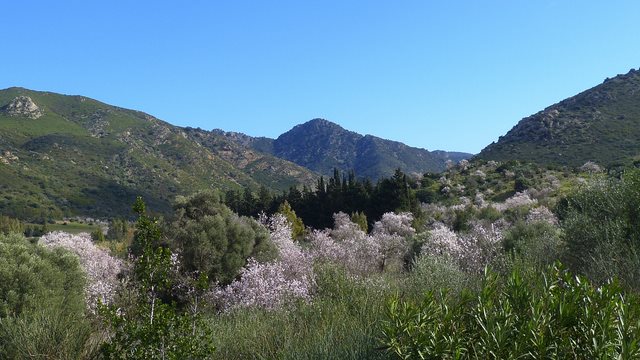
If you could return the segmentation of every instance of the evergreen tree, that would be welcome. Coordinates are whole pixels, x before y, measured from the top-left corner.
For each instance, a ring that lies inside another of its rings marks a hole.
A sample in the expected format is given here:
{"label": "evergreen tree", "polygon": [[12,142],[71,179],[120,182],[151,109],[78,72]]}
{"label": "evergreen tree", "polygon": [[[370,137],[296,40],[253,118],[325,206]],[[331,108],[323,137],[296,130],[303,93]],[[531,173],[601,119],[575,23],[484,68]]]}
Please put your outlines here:
{"label": "evergreen tree", "polygon": [[15,233],[19,234],[24,233],[25,229],[24,226],[20,220],[9,217],[4,215],[0,217],[0,233],[4,234]]}
{"label": "evergreen tree", "polygon": [[368,233],[368,224],[366,215],[362,212],[358,211],[351,214],[351,221],[357,225],[359,229],[366,233],[367,231]]}
{"label": "evergreen tree", "polygon": [[280,206],[278,210],[278,213],[282,214],[287,220],[291,228],[292,236],[293,239],[300,239],[304,236],[305,228],[302,220],[297,216],[295,211],[291,207],[289,203],[285,200]]}

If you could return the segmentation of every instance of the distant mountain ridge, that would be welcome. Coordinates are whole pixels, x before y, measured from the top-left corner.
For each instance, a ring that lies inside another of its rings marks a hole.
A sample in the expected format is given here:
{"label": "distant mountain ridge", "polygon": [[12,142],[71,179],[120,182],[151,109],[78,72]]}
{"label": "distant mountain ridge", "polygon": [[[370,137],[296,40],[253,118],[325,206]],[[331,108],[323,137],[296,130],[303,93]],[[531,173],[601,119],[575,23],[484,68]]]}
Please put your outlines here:
{"label": "distant mountain ridge", "polygon": [[633,69],[626,74],[619,75],[579,94],[564,100],[520,121],[506,134],[500,137],[498,141],[487,146],[476,157],[491,160],[517,160],[548,164],[579,166],[588,161],[594,161],[602,165],[610,165],[618,163],[627,163],[640,159],[640,71]]}
{"label": "distant mountain ridge", "polygon": [[332,122],[324,119],[314,119],[305,123],[297,125],[290,130],[280,135],[277,139],[259,138],[253,138],[244,134],[219,132],[229,138],[257,150],[270,153],[278,157],[295,163],[322,174],[331,174],[334,168],[344,171],[355,170],[356,176],[374,179],[392,175],[396,168],[400,168],[403,172],[422,174],[426,172],[438,172],[444,170],[448,160],[457,162],[463,159],[470,158],[472,154],[458,152],[432,151],[408,146],[400,142],[384,139],[370,135],[363,135],[347,130]]}
{"label": "distant mountain ridge", "polygon": [[137,195],[142,195],[152,211],[163,213],[170,211],[173,197],[205,189],[231,189],[248,188],[256,191],[262,186],[278,191],[303,184],[313,186],[320,174],[331,174],[335,167],[344,171],[355,170],[357,176],[375,179],[392,175],[396,167],[408,173],[420,173],[444,170],[446,160],[458,161],[470,154],[435,152],[410,147],[398,142],[352,132],[326,120],[316,119],[297,126],[275,139],[252,137],[239,133],[175,126],[142,112],[110,105],[82,96],[72,96],[13,87],[0,91],[0,213],[33,220],[78,215],[98,217],[107,217],[129,213],[131,204]]}
{"label": "distant mountain ridge", "polygon": [[318,175],[295,164],[238,144],[212,132],[174,126],[145,113],[113,106],[82,96],[72,96],[15,88],[0,90],[0,213],[27,219],[81,215],[102,217],[127,214],[136,195],[142,195],[152,210],[162,212],[169,211],[174,196],[206,189],[234,189],[246,187],[256,190],[262,186],[275,190],[283,190],[302,183],[313,184]]}

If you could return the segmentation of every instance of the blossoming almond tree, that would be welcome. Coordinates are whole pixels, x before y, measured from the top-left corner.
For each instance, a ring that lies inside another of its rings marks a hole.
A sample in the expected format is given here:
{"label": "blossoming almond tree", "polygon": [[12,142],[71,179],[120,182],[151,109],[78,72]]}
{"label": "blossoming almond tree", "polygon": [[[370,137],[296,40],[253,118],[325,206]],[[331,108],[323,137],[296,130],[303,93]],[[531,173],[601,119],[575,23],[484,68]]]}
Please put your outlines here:
{"label": "blossoming almond tree", "polygon": [[117,276],[123,268],[123,261],[110,255],[107,250],[101,249],[94,244],[89,234],[85,233],[74,235],[59,231],[48,233],[40,238],[40,243],[48,248],[59,247],[65,248],[78,256],[82,267],[87,276],[86,295],[86,300],[88,308],[94,313],[98,303],[107,304],[111,302],[115,294],[118,283]]}
{"label": "blossoming almond tree", "polygon": [[311,245],[311,251],[316,261],[323,261],[335,263],[344,267],[350,274],[362,277],[377,271],[378,269],[377,263],[379,256],[379,244],[374,241],[373,237],[368,235],[343,212],[334,214],[334,228],[330,230],[315,231],[309,235],[308,239]]}
{"label": "blossoming almond tree", "polygon": [[390,259],[401,257],[408,249],[408,245],[407,238],[415,234],[415,230],[412,228],[411,224],[413,217],[411,213],[402,213],[398,214],[392,213],[385,213],[380,220],[375,223],[372,232],[373,241],[377,246],[379,255],[378,262],[380,271],[384,271]]}
{"label": "blossoming almond tree", "polygon": [[499,226],[492,224],[485,226],[479,223],[475,222],[471,226],[471,230],[463,234],[457,234],[443,224],[439,223],[430,232],[429,238],[422,248],[421,253],[424,256],[445,256],[457,261],[459,267],[469,272],[478,273],[498,255],[503,236],[503,232]]}
{"label": "blossoming almond tree", "polygon": [[276,245],[279,255],[278,259],[270,262],[260,263],[253,259],[249,259],[248,263],[241,271],[240,278],[225,287],[215,287],[211,294],[214,301],[218,303],[221,308],[226,309],[241,307],[259,307],[267,309],[277,309],[290,302],[300,299],[310,301],[315,284],[313,269],[313,260],[311,255],[303,251],[301,247],[293,241],[291,229],[287,220],[282,214],[276,214],[270,218],[262,217],[262,221],[269,228],[272,242]]}

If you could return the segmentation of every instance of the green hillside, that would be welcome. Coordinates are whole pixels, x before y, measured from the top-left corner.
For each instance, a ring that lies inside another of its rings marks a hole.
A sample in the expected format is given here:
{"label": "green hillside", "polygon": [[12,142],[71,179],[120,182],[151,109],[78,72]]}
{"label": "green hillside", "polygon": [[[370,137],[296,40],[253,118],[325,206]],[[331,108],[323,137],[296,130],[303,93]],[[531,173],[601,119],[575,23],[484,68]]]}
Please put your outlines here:
{"label": "green hillside", "polygon": [[[127,213],[136,195],[144,196],[151,209],[160,212],[168,212],[172,198],[179,194],[187,194],[203,189],[228,189],[242,186],[257,189],[263,185],[274,190],[280,190],[301,182],[312,183],[315,177],[313,173],[296,165],[231,143],[222,137],[205,131],[200,131],[208,141],[200,141],[190,130],[176,127],[144,113],[112,106],[81,96],[71,96],[13,88],[0,90],[0,212],[26,219],[74,215],[107,216]],[[218,146],[207,146],[214,141]]]}
{"label": "green hillside", "polygon": [[522,120],[504,136],[481,151],[477,158],[492,160],[518,160],[560,165],[579,166],[588,161],[594,161],[603,165],[610,165],[618,163],[630,163],[640,155],[640,71],[632,70],[628,73],[606,80],[601,84],[563,101]]}

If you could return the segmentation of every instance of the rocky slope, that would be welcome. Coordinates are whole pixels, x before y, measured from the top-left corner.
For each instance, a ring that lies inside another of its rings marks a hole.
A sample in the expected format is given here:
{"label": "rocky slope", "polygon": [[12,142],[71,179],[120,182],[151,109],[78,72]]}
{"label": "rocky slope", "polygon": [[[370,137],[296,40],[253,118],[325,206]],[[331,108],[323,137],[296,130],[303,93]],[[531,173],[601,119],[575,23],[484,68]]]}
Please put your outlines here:
{"label": "rocky slope", "polygon": [[478,158],[494,160],[520,160],[548,164],[579,166],[588,161],[594,161],[603,165],[610,165],[618,163],[628,163],[638,159],[640,152],[640,71],[632,69],[629,73],[606,79],[603,83],[572,97],[551,106],[529,117],[523,119],[506,134],[482,150]]}
{"label": "rocky slope", "polygon": [[296,126],[276,139],[260,138],[254,138],[238,133],[221,133],[233,140],[261,151],[269,152],[277,157],[288,160],[317,172],[324,174],[331,175],[334,168],[344,171],[354,170],[357,177],[366,177],[374,180],[393,175],[395,169],[400,168],[403,172],[422,174],[426,172],[438,172],[444,170],[446,161],[451,160],[455,162],[471,157],[471,154],[440,151],[430,152],[424,149],[411,147],[399,142],[384,139],[370,135],[363,135],[347,130],[332,122],[322,119],[314,119]]}

